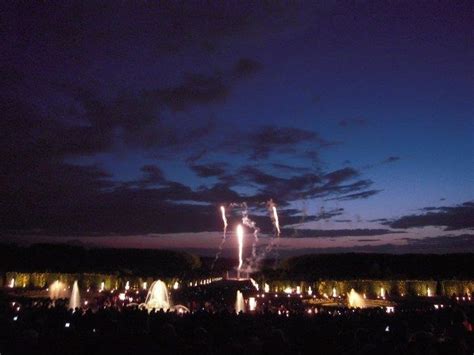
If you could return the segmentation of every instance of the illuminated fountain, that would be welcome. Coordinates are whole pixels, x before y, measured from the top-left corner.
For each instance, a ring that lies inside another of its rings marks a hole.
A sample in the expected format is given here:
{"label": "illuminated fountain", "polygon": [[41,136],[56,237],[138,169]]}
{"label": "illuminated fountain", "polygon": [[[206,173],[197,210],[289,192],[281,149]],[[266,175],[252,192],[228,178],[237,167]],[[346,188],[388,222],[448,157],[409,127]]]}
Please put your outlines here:
{"label": "illuminated fountain", "polygon": [[250,297],[248,300],[249,308],[250,311],[255,311],[257,306],[257,302],[255,298],[254,297]]}
{"label": "illuminated fountain", "polygon": [[265,283],[264,286],[264,291],[265,293],[269,293],[270,292],[270,288],[269,284]]}
{"label": "illuminated fountain", "polygon": [[350,292],[347,296],[348,298],[348,304],[350,308],[364,308],[366,307],[366,303],[363,297],[360,295],[352,288]]}
{"label": "illuminated fountain", "polygon": [[235,310],[238,315],[241,311],[243,313],[245,312],[245,308],[243,296],[241,292],[242,291],[237,291],[236,295]]}
{"label": "illuminated fountain", "polygon": [[75,309],[80,307],[80,296],[78,284],[77,280],[76,280],[73,285],[72,291],[69,303],[69,308],[71,309]]}
{"label": "illuminated fountain", "polygon": [[66,296],[66,287],[64,283],[59,281],[60,280],[55,280],[49,287],[49,295],[50,299],[55,300],[61,298],[65,298]]}
{"label": "illuminated fountain", "polygon": [[238,274],[238,279],[240,279],[240,271],[243,264],[243,239],[244,237],[243,232],[243,228],[241,224],[239,224],[236,231],[237,233],[238,244],[239,258],[239,264],[237,268]]}
{"label": "illuminated fountain", "polygon": [[157,309],[161,309],[166,310],[170,309],[170,302],[167,288],[164,282],[160,280],[153,282],[150,287],[145,301],[145,306],[148,310]]}

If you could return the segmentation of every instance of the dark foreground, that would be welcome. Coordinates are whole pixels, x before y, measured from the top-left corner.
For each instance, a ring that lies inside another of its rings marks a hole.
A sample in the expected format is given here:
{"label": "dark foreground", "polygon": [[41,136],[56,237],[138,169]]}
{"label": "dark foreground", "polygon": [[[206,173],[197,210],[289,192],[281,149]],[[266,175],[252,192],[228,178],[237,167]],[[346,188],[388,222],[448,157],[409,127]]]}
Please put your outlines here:
{"label": "dark foreground", "polygon": [[62,306],[53,307],[49,304],[30,305],[2,304],[0,318],[0,351],[1,355],[14,354],[216,354],[375,354],[379,355],[398,354],[469,354],[473,354],[474,336],[471,323],[474,315],[473,305],[456,306],[437,310],[427,309],[399,309],[389,314],[383,309],[350,310],[346,309],[322,309],[316,314],[292,312],[280,314],[276,313],[243,314],[196,312],[192,314],[181,314],[158,312],[151,313],[131,307],[120,310],[112,308],[103,309],[96,312],[89,311],[72,313]]}

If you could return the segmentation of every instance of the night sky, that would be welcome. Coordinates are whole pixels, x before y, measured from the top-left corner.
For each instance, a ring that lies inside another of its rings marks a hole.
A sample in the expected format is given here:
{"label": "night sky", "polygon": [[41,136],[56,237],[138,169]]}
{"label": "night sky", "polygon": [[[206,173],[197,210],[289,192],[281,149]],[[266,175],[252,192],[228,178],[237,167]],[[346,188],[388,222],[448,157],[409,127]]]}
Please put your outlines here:
{"label": "night sky", "polygon": [[[231,230],[240,221],[246,203],[249,215],[261,230],[260,246],[266,245],[275,232],[268,210],[270,199],[278,206],[281,228],[281,253],[303,253],[319,251],[447,252],[474,251],[474,3],[470,1],[360,1],[314,1],[287,3],[249,1],[146,1],[58,1],[30,2],[4,1],[0,6],[0,241],[80,243],[86,245],[149,248],[179,248],[212,255],[222,240],[222,223],[219,206],[226,206]],[[225,250],[236,248],[231,233]]]}

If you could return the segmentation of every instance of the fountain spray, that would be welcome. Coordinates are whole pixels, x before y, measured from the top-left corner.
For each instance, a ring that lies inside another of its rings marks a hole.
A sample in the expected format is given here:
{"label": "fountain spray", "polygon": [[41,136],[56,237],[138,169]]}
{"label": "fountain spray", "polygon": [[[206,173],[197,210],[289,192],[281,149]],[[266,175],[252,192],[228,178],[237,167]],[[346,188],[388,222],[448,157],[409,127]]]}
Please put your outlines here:
{"label": "fountain spray", "polygon": [[220,206],[221,214],[222,214],[222,218],[224,225],[224,239],[225,237],[226,230],[228,225],[226,216],[225,212],[225,208],[224,206]]}
{"label": "fountain spray", "polygon": [[241,224],[239,224],[236,230],[238,242],[239,257],[238,274],[238,278],[240,278],[240,270],[242,266],[243,262],[242,253],[243,255],[243,239],[244,237],[243,228]]}
{"label": "fountain spray", "polygon": [[217,252],[214,260],[211,266],[211,270],[213,270],[216,262],[217,262],[221,253],[226,240],[226,232],[228,224],[227,221],[225,208],[224,206],[220,206],[220,209],[224,226],[223,229],[223,235],[222,240],[219,246],[218,252]]}
{"label": "fountain spray", "polygon": [[274,204],[270,207],[272,207],[273,215],[273,219],[274,223],[277,233],[277,237],[281,236],[280,235],[280,228],[278,216],[276,208]]}
{"label": "fountain spray", "polygon": [[259,240],[258,235],[259,231],[260,231],[255,222],[251,220],[248,216],[248,210],[247,205],[244,201],[241,206],[243,208],[242,213],[242,223],[246,226],[254,230],[254,240],[252,246],[252,258],[256,259],[256,247]]}

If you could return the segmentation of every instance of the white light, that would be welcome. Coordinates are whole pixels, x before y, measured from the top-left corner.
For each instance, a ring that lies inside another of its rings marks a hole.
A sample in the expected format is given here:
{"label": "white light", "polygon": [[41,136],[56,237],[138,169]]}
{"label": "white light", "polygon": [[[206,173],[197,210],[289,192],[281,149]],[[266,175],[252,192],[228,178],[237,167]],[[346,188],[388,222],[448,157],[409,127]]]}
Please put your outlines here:
{"label": "white light", "polygon": [[238,242],[239,260],[239,264],[237,269],[240,270],[242,266],[243,262],[243,241],[244,235],[243,228],[241,224],[239,224],[236,230]]}
{"label": "white light", "polygon": [[129,290],[130,288],[129,281],[127,281],[125,286],[125,290]]}
{"label": "white light", "polygon": [[65,328],[69,328],[70,327],[70,323],[68,322],[65,323]]}
{"label": "white light", "polygon": [[394,307],[389,306],[387,307],[386,308],[386,313],[394,313]]}
{"label": "white light", "polygon": [[178,281],[174,281],[176,282],[173,284],[173,289],[176,290],[179,288],[179,284]]}
{"label": "white light", "polygon": [[14,316],[13,319],[13,321],[17,321],[18,320],[18,316]]}
{"label": "white light", "polygon": [[292,288],[289,286],[287,286],[284,290],[285,293],[290,294],[292,293]]}
{"label": "white light", "polygon": [[270,287],[266,282],[264,285],[264,291],[265,293],[269,293],[270,291]]}
{"label": "white light", "polygon": [[297,286],[296,291],[297,294],[301,294],[301,287],[299,286]]}
{"label": "white light", "polygon": [[308,289],[307,293],[310,297],[311,296],[313,292],[311,286],[309,286]]}
{"label": "white light", "polygon": [[120,293],[119,295],[119,299],[122,301],[124,301],[126,297],[125,293]]}
{"label": "white light", "polygon": [[249,300],[249,307],[250,311],[255,311],[257,304],[257,302],[255,298],[254,297],[250,297]]}

